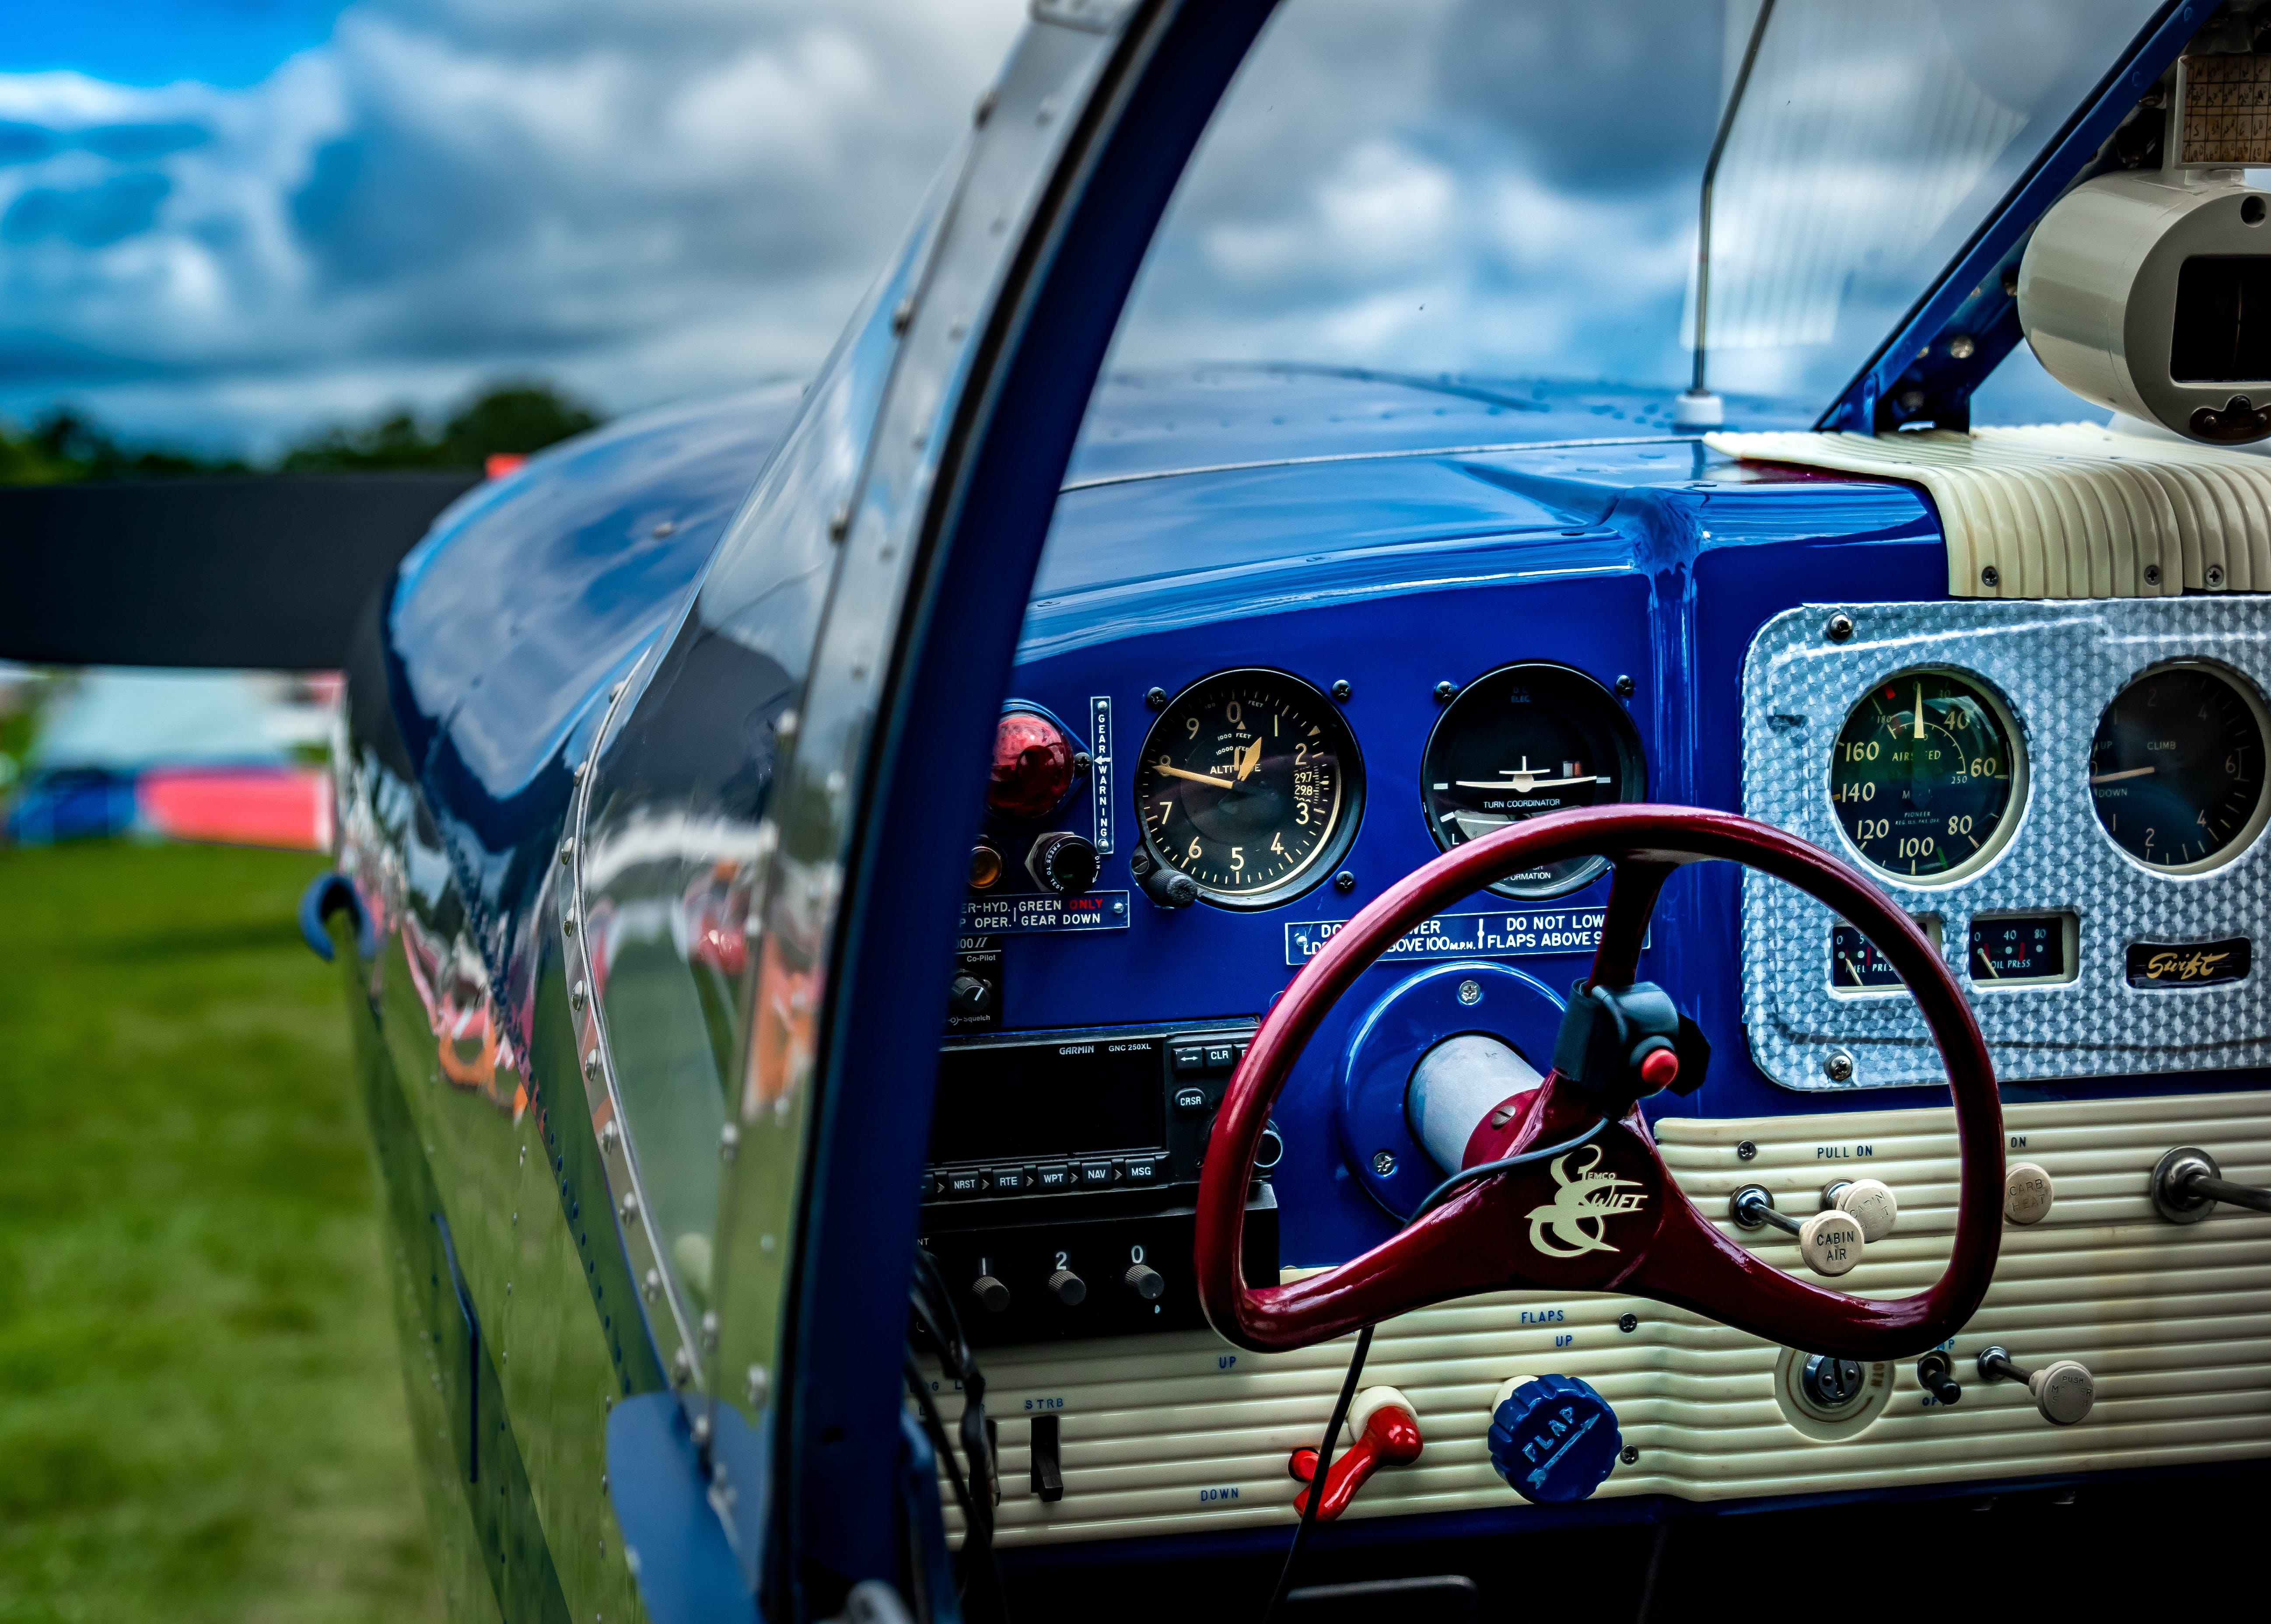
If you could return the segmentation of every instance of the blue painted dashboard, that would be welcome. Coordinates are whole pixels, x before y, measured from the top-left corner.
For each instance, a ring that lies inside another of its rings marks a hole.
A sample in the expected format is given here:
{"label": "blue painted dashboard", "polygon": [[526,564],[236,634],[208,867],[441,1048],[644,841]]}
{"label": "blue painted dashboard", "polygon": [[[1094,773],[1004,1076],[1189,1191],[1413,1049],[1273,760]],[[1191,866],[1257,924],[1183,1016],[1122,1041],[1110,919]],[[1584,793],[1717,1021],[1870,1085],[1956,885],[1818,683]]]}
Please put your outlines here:
{"label": "blue painted dashboard", "polygon": [[[1634,691],[1625,699],[1645,746],[1650,800],[1740,809],[1739,681],[1746,648],[1766,619],[1800,602],[1920,600],[1945,596],[1946,556],[1930,506],[1909,488],[1746,470],[1666,429],[1661,400],[1597,387],[1489,385],[1278,368],[1111,379],[1100,389],[1068,479],[1021,638],[1014,691],[1070,720],[1110,697],[1121,762],[1133,765],[1150,718],[1143,697],[1233,666],[1275,666],[1324,688],[1342,680],[1368,787],[1345,895],[1326,882],[1284,905],[1251,913],[1153,907],[1131,883],[1125,833],[1097,884],[1133,894],[1127,929],[1007,941],[1001,1025],[1010,1031],[1259,1017],[1287,983],[1286,925],[1342,919],[1436,853],[1419,805],[1418,756],[1440,709],[1434,690],[1517,659],[1558,661]],[[401,733],[426,788],[500,994],[523,976],[535,878],[559,831],[571,759],[615,682],[674,621],[793,403],[781,395],[647,420],[571,446],[459,505],[406,564],[389,622],[389,674]],[[1736,873],[1715,865],[1682,872],[1665,890],[1644,967],[1699,1020],[1715,1049],[1709,1087],[1664,1109],[1727,1116],[1932,1104],[1934,1090],[1825,1095],[1778,1089],[1751,1065],[1740,1021]],[[1375,966],[1313,1043],[1279,1104],[1284,1262],[1326,1264],[1383,1238],[1391,1224],[1349,1176],[1330,1112],[1335,1068],[1351,1024],[1413,966]],[[1583,954],[1545,954],[1516,962],[1546,987],[1565,987],[1586,969]],[[512,604],[503,644],[481,643],[478,627],[497,602]],[[1792,421],[1751,402],[1750,423]],[[1600,902],[1605,882],[1556,905]],[[2118,1085],[2024,1091],[2044,1099]]]}

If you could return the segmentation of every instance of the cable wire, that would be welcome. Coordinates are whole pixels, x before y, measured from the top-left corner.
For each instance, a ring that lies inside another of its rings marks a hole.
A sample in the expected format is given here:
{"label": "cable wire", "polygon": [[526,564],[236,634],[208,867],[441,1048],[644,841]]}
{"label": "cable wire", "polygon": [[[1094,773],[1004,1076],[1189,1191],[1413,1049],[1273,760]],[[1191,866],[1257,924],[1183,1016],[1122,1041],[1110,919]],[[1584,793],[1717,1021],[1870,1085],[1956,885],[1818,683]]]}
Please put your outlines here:
{"label": "cable wire", "polygon": [[1460,1186],[1493,1174],[1545,1159],[1583,1146],[1607,1128],[1610,1119],[1603,1118],[1580,1135],[1556,1144],[1468,1167],[1451,1174],[1428,1194],[1406,1221],[1407,1225],[1417,1220],[1448,1198]]}
{"label": "cable wire", "polygon": [[1272,1594],[1262,1617],[1262,1624],[1273,1624],[1287,1595],[1298,1560],[1310,1531],[1317,1519],[1335,1447],[1351,1404],[1374,1335],[1374,1326],[1366,1325],[1360,1330],[1343,1384],[1318,1455],[1305,1507]]}

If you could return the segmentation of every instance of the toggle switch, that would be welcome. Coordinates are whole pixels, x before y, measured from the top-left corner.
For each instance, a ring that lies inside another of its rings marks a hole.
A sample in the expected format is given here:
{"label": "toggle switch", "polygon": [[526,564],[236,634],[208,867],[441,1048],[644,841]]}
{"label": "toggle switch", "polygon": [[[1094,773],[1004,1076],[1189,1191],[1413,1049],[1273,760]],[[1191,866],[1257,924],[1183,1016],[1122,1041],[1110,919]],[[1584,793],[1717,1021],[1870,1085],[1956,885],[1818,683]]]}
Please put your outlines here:
{"label": "toggle switch", "polygon": [[1865,1243],[1874,1244],[1892,1233],[1898,1216],[1898,1202],[1894,1191],[1885,1183],[1873,1178],[1851,1181],[1836,1181],[1825,1187],[1822,1195],[1822,1208],[1842,1211],[1853,1218],[1859,1225]]}
{"label": "toggle switch", "polygon": [[2227,1203],[2258,1211],[2271,1212],[2271,1191],[2223,1181],[2218,1163],[2206,1151],[2194,1147],[2178,1147],[2164,1154],[2154,1170],[2150,1196],[2159,1216],[2174,1224],[2189,1225],[2208,1218],[2218,1203]]}
{"label": "toggle switch", "polygon": [[2042,1416],[2055,1425],[2070,1426],[2085,1419],[2094,1406],[2094,1377],[2085,1366],[2074,1360],[2059,1360],[2029,1373],[2017,1366],[2005,1348],[1995,1345],[1981,1352],[1976,1363],[1981,1379],[1990,1382],[2007,1379],[2024,1382]]}
{"label": "toggle switch", "polygon": [[1063,1483],[1061,1457],[1060,1417],[1054,1414],[1035,1415],[1031,1423],[1029,1461],[1029,1486],[1035,1497],[1044,1501],[1055,1502],[1063,1498]]}
{"label": "toggle switch", "polygon": [[[1411,1464],[1419,1459],[1424,1445],[1412,1405],[1398,1389],[1380,1385],[1359,1392],[1350,1409],[1346,1423],[1357,1436],[1354,1443],[1330,1464],[1317,1512],[1318,1521],[1335,1520],[1367,1480],[1382,1466]],[[1299,1481],[1314,1484],[1319,1456],[1313,1447],[1295,1450],[1289,1462],[1289,1472]],[[1310,1489],[1305,1488],[1293,1501],[1297,1513],[1305,1513]]]}
{"label": "toggle switch", "polygon": [[1731,1217],[1739,1227],[1752,1231],[1768,1225],[1798,1238],[1803,1260],[1816,1274],[1834,1278],[1850,1271],[1862,1261],[1865,1244],[1860,1221],[1847,1212],[1833,1209],[1817,1212],[1801,1221],[1776,1211],[1772,1194],[1761,1186],[1751,1184],[1736,1192],[1730,1203]]}
{"label": "toggle switch", "polygon": [[1917,1361],[1917,1374],[1919,1386],[1942,1406],[1951,1406],[1960,1402],[1962,1389],[1954,1378],[1955,1361],[1945,1350],[1934,1350],[1922,1356]]}
{"label": "toggle switch", "polygon": [[2010,1223],[2022,1226],[2035,1225],[2048,1216],[2055,1202],[2054,1182],[2044,1168],[2030,1162],[2011,1164],[2007,1169],[2004,1204],[2005,1216]]}

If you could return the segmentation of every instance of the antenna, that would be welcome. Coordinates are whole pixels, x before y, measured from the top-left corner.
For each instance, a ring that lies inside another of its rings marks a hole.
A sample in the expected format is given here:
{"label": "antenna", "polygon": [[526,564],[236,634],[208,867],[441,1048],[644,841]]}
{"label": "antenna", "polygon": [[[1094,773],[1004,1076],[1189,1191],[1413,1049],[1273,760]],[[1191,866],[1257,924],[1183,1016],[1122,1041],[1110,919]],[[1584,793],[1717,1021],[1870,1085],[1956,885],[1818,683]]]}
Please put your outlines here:
{"label": "antenna", "polygon": [[1675,402],[1674,424],[1683,427],[1717,427],[1724,421],[1724,400],[1708,389],[1706,383],[1711,222],[1716,177],[1776,0],[1761,0],[1740,63],[1708,157],[1701,184],[1693,384]]}

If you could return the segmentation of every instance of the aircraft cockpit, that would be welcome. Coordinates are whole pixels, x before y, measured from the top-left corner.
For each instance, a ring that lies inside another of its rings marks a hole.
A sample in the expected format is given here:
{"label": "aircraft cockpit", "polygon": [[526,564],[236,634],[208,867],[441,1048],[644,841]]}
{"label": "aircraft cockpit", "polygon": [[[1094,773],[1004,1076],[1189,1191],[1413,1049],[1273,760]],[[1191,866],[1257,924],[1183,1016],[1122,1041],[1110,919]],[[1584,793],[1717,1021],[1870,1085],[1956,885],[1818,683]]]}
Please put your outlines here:
{"label": "aircraft cockpit", "polygon": [[[356,1002],[435,1521],[468,1616],[990,1620],[1064,1606],[1225,1618],[1476,1617],[1575,1553],[1642,1616],[1731,1581],[1664,1531],[1859,1555],[1869,1518],[1927,1546],[1987,1499],[2258,1494],[2271,1441],[2271,1007],[2252,958],[2271,877],[2271,9],[2234,3],[1751,0],[1718,9],[1032,0],[1031,24],[890,264],[811,386],[599,431],[465,499],[410,556],[352,672],[332,928]],[[482,1080],[443,1032],[479,1004]],[[421,965],[480,965],[445,1008]],[[1523,374],[1523,356],[1572,354],[1588,373]]]}

